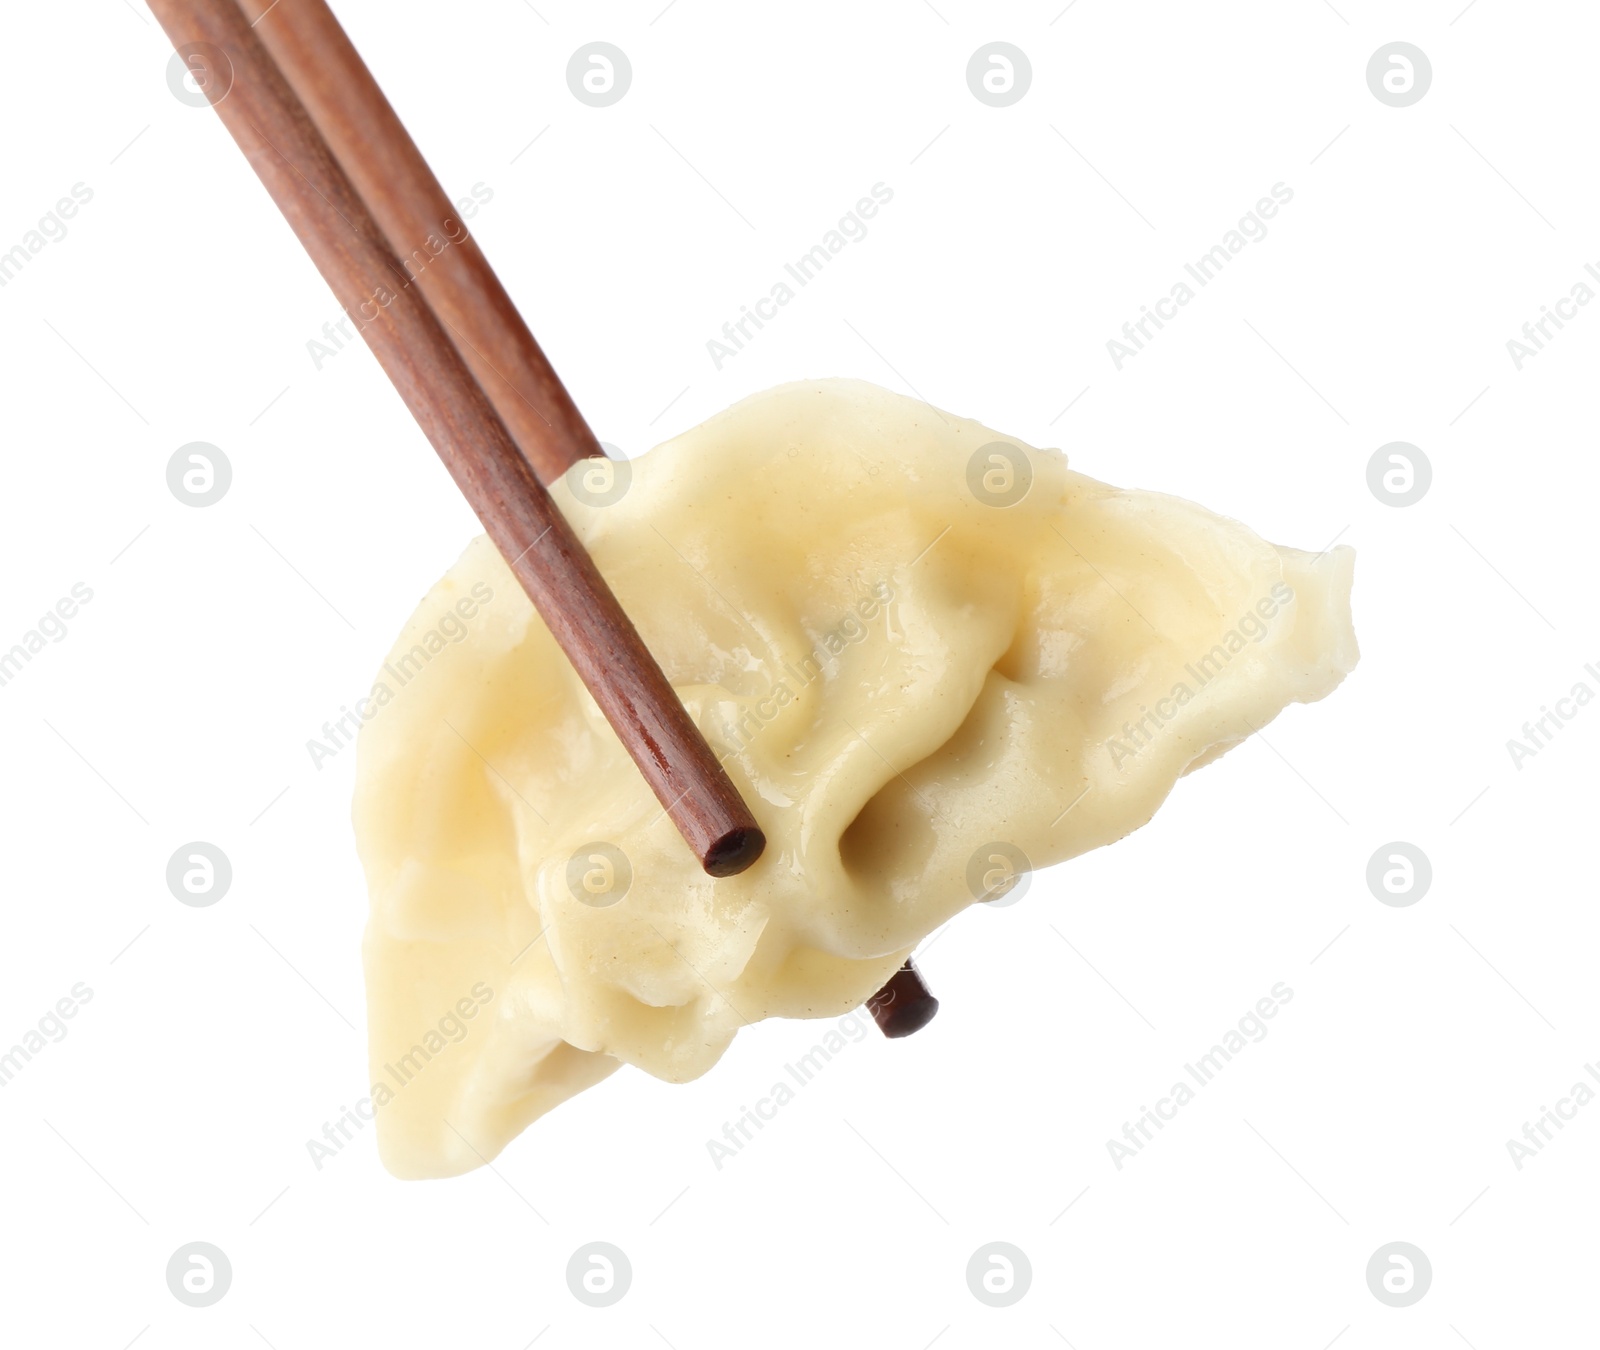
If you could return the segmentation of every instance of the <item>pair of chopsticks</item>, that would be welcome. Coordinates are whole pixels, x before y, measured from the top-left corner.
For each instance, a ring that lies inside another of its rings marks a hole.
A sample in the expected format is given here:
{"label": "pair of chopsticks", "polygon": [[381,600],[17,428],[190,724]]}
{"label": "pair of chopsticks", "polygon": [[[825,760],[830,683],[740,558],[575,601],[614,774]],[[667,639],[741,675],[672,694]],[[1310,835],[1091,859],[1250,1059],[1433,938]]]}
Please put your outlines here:
{"label": "pair of chopsticks", "polygon": [[[766,846],[763,832],[535,472],[554,476],[600,448],[475,245],[454,244],[413,278],[390,241],[421,248],[430,236],[466,234],[451,205],[326,6],[281,1],[265,13],[274,54],[233,0],[151,0],[152,10],[332,290],[352,319],[675,825],[710,875],[734,875],[754,863]],[[515,419],[521,440],[514,437],[501,410]]]}
{"label": "pair of chopsticks", "polygon": [[[753,865],[765,847],[765,835],[544,486],[583,459],[602,454],[599,444],[434,175],[324,0],[149,0],[151,9],[343,307],[359,325],[368,344],[667,813],[709,875],[731,876]],[[908,962],[868,1005],[887,1033],[904,1035],[926,1023],[937,1005]]]}

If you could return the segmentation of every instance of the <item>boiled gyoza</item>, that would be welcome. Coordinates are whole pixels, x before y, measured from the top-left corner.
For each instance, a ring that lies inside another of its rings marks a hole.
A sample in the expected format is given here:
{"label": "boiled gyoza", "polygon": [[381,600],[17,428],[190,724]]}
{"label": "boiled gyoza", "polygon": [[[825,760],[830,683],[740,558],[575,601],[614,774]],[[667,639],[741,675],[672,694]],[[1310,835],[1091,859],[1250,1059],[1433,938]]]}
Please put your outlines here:
{"label": "boiled gyoza", "polygon": [[[1150,492],[1119,490],[1069,471],[1064,457],[861,382],[793,383],[752,398],[594,482],[579,464],[553,493],[768,835],[767,853],[747,873],[716,880],[702,872],[491,544],[475,540],[419,607],[389,660],[402,660],[465,597],[474,602],[466,633],[434,657],[361,732],[355,823],[372,899],[366,948],[372,1073],[382,1158],[399,1176],[444,1176],[477,1167],[541,1114],[626,1063],[673,1082],[704,1074],[741,1026],[764,1017],[836,1017],[871,997],[926,934],[992,889],[1010,859],[1039,868],[1119,838],[1148,820],[1179,776],[1238,743],[1292,702],[1323,698],[1357,661],[1348,603],[1354,554],[1283,549],[1194,504]],[[459,1036],[438,1029],[461,1003],[473,1008]]]}

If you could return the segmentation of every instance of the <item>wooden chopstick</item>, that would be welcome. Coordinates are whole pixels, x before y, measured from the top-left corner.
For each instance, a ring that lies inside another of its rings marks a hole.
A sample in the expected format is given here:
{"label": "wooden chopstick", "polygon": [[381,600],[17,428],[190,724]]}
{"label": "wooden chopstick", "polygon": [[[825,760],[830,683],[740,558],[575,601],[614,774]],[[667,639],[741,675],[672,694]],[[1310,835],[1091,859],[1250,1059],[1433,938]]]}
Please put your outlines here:
{"label": "wooden chopstick", "polygon": [[930,1022],[939,1009],[939,1001],[926,986],[912,960],[908,958],[884,986],[865,1004],[883,1035],[891,1039],[903,1038],[919,1031]]}
{"label": "wooden chopstick", "polygon": [[766,844],[760,828],[600,574],[509,434],[318,130],[233,0],[151,0],[152,11],[196,75],[212,104],[343,306],[362,326],[363,336],[677,828],[711,875],[733,875],[756,861]]}
{"label": "wooden chopstick", "polygon": [[[239,7],[386,236],[409,254],[441,239],[449,246],[438,252],[429,246],[427,261],[412,276],[532,468],[547,483],[581,459],[600,453],[599,446],[517,309],[381,89],[324,0],[237,0]],[[903,1037],[923,1028],[940,1006],[909,960],[866,1005],[886,1037]]]}
{"label": "wooden chopstick", "polygon": [[[236,0],[240,8],[391,242],[405,250],[422,249],[430,239],[450,242],[414,275],[417,285],[444,323],[462,356],[537,474],[547,484],[584,456],[601,454],[599,446],[489,263],[379,85],[325,0]],[[893,1039],[915,1033],[930,1021],[940,1006],[909,959],[866,1005],[883,1034]],[[553,434],[558,426],[574,429],[567,435]]]}
{"label": "wooden chopstick", "polygon": [[238,0],[239,6],[389,241],[412,271],[413,277],[516,443],[544,483],[549,484],[580,459],[603,454],[600,445],[452,203],[325,0]]}

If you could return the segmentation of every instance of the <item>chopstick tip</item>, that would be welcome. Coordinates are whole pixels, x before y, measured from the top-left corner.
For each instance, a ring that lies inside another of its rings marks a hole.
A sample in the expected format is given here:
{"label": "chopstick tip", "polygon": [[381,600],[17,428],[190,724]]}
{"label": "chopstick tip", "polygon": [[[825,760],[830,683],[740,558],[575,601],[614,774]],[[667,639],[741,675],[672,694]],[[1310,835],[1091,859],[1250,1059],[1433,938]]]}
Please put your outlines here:
{"label": "chopstick tip", "polygon": [[766,846],[766,837],[759,827],[753,826],[734,828],[713,842],[703,858],[704,870],[711,876],[721,878],[736,875],[746,870],[760,858]]}

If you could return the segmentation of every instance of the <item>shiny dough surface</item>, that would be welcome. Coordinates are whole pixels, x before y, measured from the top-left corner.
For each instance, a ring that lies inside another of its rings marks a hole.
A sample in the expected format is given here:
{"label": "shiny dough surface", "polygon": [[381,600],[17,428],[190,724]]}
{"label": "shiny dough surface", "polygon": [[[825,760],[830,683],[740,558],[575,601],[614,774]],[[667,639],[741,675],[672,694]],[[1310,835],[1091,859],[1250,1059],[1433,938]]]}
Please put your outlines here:
{"label": "shiny dough surface", "polygon": [[552,492],[768,834],[767,853],[745,874],[715,881],[701,871],[490,542],[477,538],[422,602],[378,676],[359,740],[355,825],[372,901],[365,948],[373,1092],[382,1160],[400,1177],[451,1176],[491,1159],[537,1117],[625,1064],[677,1083],[705,1074],[741,1027],[767,1017],[837,1017],[872,996],[926,935],[978,898],[1020,857],[1037,869],[1118,839],[1147,822],[1180,776],[1238,743],[1290,704],[1324,698],[1357,662],[1349,602],[1354,553],[1344,547],[1315,555],[1267,543],[1243,526],[1176,497],[1112,487],[1070,471],[1065,457],[868,384],[835,380],[790,384],[753,397],[627,464],[625,486],[579,465]]}

